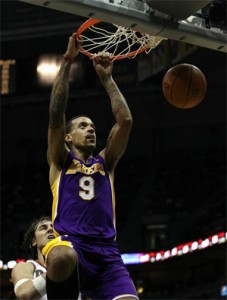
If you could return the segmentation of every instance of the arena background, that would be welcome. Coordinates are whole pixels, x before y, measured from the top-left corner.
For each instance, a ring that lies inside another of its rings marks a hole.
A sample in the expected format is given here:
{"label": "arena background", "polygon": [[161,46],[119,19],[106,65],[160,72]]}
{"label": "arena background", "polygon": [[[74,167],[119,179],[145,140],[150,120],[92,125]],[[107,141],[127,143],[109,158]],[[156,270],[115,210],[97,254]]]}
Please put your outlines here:
{"label": "arena background", "polygon": [[[170,249],[181,244],[206,238],[221,232],[226,232],[226,54],[205,48],[168,40],[148,55],[141,55],[134,59],[114,63],[114,77],[127,100],[134,119],[133,129],[127,150],[116,171],[117,223],[119,245],[122,253],[147,253]],[[41,84],[35,69],[42,56],[55,57],[58,61],[66,49],[68,38],[85,19],[81,17],[30,5],[16,1],[2,1],[1,6],[1,170],[1,259],[3,263],[25,257],[20,247],[24,231],[33,218],[51,214],[51,195],[48,182],[48,166],[46,161],[48,109],[51,86]],[[226,297],[220,293],[226,284],[226,243],[221,243],[209,248],[155,263],[133,264],[128,266],[142,299],[220,299]],[[66,117],[85,113],[93,119],[96,125],[98,138],[97,151],[104,146],[108,133],[114,121],[108,99],[95,74],[90,60],[81,54],[71,75],[70,94]],[[162,79],[167,69],[178,63],[192,63],[201,69],[207,78],[208,88],[207,94],[203,102],[193,109],[185,110],[175,108],[164,99],[161,88]],[[0,272],[1,280],[1,299],[15,299],[10,281],[10,270],[3,267]]]}

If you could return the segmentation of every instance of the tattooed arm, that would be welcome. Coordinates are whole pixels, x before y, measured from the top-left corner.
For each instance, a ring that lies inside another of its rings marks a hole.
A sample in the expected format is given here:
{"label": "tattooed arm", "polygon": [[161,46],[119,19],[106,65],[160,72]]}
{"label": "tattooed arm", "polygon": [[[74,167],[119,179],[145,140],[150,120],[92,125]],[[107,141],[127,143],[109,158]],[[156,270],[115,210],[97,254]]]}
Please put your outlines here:
{"label": "tattooed arm", "polygon": [[74,33],[69,39],[68,47],[64,56],[65,58],[63,61],[58,74],[54,82],[51,94],[51,98],[49,108],[49,116],[48,139],[48,146],[47,157],[50,168],[50,184],[52,185],[55,179],[58,175],[63,165],[67,152],[65,145],[65,111],[68,99],[69,87],[69,74],[72,60],[79,54],[78,46],[78,42],[77,42]]}
{"label": "tattooed arm", "polygon": [[106,148],[100,153],[105,159],[109,171],[113,173],[115,167],[121,157],[125,151],[128,141],[132,125],[132,117],[128,106],[126,101],[124,97],[120,91],[112,77],[112,63],[109,54],[105,53],[100,56],[97,56],[93,61],[94,67],[111,101],[112,111],[114,115],[116,120],[116,124],[112,128],[108,137]]}

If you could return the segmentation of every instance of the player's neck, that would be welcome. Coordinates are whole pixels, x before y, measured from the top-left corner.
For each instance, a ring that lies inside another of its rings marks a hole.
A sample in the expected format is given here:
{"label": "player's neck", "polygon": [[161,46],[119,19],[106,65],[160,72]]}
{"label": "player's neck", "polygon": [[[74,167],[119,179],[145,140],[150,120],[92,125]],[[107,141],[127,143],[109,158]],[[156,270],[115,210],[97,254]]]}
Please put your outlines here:
{"label": "player's neck", "polygon": [[86,163],[89,158],[93,156],[93,153],[89,151],[85,152],[86,151],[82,151],[79,149],[75,149],[77,148],[73,149],[73,151],[76,157],[77,157],[85,163]]}
{"label": "player's neck", "polygon": [[41,252],[38,251],[38,258],[36,260],[39,264],[45,267],[46,267],[44,258]]}

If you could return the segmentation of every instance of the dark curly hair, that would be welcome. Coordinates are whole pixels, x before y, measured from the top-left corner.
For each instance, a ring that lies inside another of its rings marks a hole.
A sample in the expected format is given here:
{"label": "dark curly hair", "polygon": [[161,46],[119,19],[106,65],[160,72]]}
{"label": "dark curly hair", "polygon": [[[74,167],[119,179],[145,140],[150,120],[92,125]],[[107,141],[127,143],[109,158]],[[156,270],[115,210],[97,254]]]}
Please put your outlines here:
{"label": "dark curly hair", "polygon": [[37,249],[32,244],[35,237],[35,232],[38,225],[40,223],[44,221],[52,221],[51,217],[49,216],[42,216],[41,218],[37,219],[33,219],[33,220],[28,229],[25,233],[23,238],[22,249],[26,252],[27,258],[28,259],[37,259]]}

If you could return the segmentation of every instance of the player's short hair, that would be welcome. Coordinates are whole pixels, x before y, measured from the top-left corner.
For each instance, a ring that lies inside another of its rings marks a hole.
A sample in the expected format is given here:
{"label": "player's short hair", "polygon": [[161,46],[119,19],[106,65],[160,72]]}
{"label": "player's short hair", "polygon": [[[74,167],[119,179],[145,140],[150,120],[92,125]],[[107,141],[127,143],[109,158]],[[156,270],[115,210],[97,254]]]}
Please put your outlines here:
{"label": "player's short hair", "polygon": [[70,133],[72,126],[73,121],[78,118],[83,117],[85,117],[91,119],[86,115],[78,115],[74,117],[67,121],[65,128],[65,134],[66,134]]}
{"label": "player's short hair", "polygon": [[26,252],[27,258],[28,259],[37,259],[37,251],[36,247],[32,245],[33,241],[35,237],[35,232],[37,228],[38,224],[39,224],[45,221],[52,221],[51,217],[49,216],[43,216],[38,219],[34,219],[25,233],[23,238],[22,249]]}

